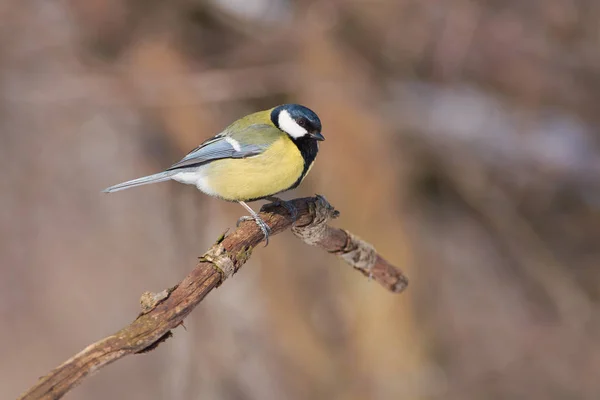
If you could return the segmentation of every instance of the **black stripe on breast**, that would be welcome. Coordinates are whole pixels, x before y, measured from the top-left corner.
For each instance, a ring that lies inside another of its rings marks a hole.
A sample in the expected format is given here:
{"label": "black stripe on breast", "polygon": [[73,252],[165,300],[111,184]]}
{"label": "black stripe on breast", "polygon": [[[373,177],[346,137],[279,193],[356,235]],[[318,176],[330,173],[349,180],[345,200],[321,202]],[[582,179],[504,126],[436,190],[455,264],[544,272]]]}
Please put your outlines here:
{"label": "black stripe on breast", "polygon": [[316,140],[306,135],[296,139],[291,138],[298,148],[299,149],[304,160],[304,167],[302,173],[298,179],[288,190],[294,189],[301,183],[315,159],[317,155],[318,151],[318,144]]}

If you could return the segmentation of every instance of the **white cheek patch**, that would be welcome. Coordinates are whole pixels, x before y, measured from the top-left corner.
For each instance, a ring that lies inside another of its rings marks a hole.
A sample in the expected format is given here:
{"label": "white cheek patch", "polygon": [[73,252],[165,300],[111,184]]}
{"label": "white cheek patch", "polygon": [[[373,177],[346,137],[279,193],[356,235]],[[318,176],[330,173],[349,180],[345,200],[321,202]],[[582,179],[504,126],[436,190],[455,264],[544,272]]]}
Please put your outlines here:
{"label": "white cheek patch", "polygon": [[225,140],[232,146],[235,151],[239,152],[241,151],[241,147],[239,142],[236,140],[230,137],[226,137]]}
{"label": "white cheek patch", "polygon": [[307,130],[296,123],[287,110],[282,110],[279,114],[278,119],[278,123],[281,130],[282,130],[294,138],[299,138],[307,134],[308,132]]}

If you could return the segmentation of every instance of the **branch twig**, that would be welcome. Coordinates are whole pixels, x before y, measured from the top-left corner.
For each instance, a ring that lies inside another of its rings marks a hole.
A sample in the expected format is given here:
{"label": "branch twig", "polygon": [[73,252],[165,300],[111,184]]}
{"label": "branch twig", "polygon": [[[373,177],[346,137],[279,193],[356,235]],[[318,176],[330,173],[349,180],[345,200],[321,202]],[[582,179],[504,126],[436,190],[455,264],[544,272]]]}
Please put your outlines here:
{"label": "branch twig", "polygon": [[[184,319],[205,296],[237,271],[249,258],[253,249],[263,240],[263,236],[254,222],[246,222],[228,236],[221,237],[216,244],[201,257],[197,266],[176,286],[156,294],[147,292],[142,295],[141,302],[142,311],[132,323],[115,333],[89,346],[41,378],[36,384],[19,398],[23,400],[60,398],[92,372],[127,355],[150,351],[172,335],[171,330],[181,325]],[[296,224],[291,228],[295,235],[310,245],[316,245],[341,257],[348,263],[392,292],[400,293],[409,283],[403,273],[380,256],[372,246],[343,230],[326,225],[328,219],[337,218],[338,213],[321,195],[313,198],[299,198],[291,201],[298,211]],[[292,226],[292,220],[284,207],[268,203],[261,211],[260,217],[270,226],[272,234],[277,234]]]}

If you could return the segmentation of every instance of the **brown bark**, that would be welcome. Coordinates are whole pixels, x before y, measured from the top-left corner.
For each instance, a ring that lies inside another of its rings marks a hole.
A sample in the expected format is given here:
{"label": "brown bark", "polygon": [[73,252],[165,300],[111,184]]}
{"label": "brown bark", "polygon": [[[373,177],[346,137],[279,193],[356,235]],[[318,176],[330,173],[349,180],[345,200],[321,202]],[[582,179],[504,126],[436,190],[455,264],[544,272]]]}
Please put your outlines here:
{"label": "brown bark", "polygon": [[[255,222],[244,222],[231,234],[218,239],[217,243],[202,256],[197,266],[176,286],[158,293],[143,293],[141,300],[142,311],[132,323],[115,333],[89,346],[41,378],[35,385],[22,395],[19,399],[59,399],[92,372],[127,355],[150,351],[171,336],[171,330],[181,325],[184,319],[207,294],[239,269],[250,257],[253,249],[265,239]],[[292,226],[293,221],[284,206],[269,203],[259,215],[270,226],[272,235],[279,233],[290,227],[296,236],[311,245],[316,245],[343,258],[346,262],[394,293],[400,293],[407,285],[407,279],[400,270],[390,264],[377,253],[372,246],[344,230],[331,227],[326,224],[329,219],[337,217],[339,213],[321,195],[313,198],[299,198],[291,201],[298,211],[296,223]]]}

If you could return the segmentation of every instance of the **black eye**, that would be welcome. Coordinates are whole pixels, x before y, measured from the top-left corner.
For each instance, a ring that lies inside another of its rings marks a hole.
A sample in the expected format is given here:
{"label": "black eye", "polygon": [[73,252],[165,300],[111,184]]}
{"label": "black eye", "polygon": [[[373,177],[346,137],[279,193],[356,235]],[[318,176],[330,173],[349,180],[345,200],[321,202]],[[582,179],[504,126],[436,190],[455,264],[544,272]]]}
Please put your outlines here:
{"label": "black eye", "polygon": [[299,118],[297,122],[301,127],[307,127],[308,123],[308,120],[304,118]]}

